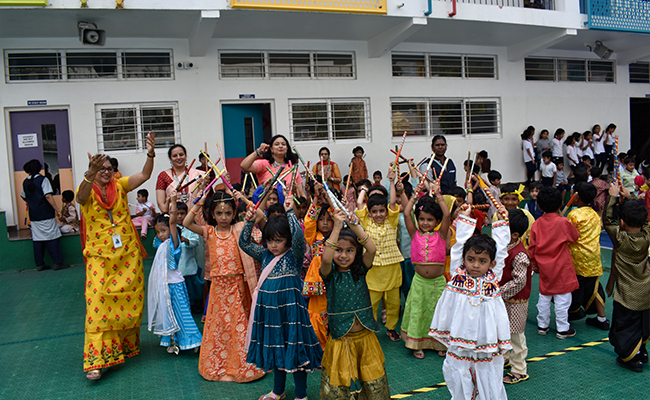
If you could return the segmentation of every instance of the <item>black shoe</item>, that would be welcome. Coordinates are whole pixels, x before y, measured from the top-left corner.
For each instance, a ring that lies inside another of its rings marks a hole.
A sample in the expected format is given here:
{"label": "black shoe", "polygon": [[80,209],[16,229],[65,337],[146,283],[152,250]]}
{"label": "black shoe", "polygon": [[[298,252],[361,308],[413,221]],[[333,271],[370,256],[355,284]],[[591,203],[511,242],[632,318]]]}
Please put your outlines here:
{"label": "black shoe", "polygon": [[549,329],[548,327],[544,328],[542,328],[538,326],[537,331],[539,335],[546,335],[548,333]]}
{"label": "black shoe", "polygon": [[574,337],[576,334],[576,333],[575,329],[572,328],[567,331],[562,332],[558,332],[556,333],[556,337],[559,339],[565,339],[570,337]]}
{"label": "black shoe", "polygon": [[610,328],[610,323],[607,319],[603,322],[599,321],[597,317],[592,317],[594,318],[587,318],[586,320],[586,324],[592,326],[593,326],[602,330],[608,331]]}
{"label": "black shoe", "polygon": [[44,264],[44,265],[37,266],[37,270],[40,271],[51,269],[51,267],[47,265]]}
{"label": "black shoe", "polygon": [[632,361],[625,362],[619,357],[616,358],[616,363],[620,366],[635,372],[642,372],[643,370],[643,365],[641,361],[636,361],[630,360]]}
{"label": "black shoe", "polygon": [[574,312],[569,312],[568,315],[568,319],[569,321],[573,321],[583,319],[586,315],[585,311],[581,308],[578,311]]}
{"label": "black shoe", "polygon": [[60,270],[65,269],[69,267],[69,265],[65,264],[55,264],[54,268],[52,269],[56,270]]}
{"label": "black shoe", "polygon": [[647,364],[649,361],[648,351],[644,348],[643,348],[640,353],[640,361],[645,364]]}

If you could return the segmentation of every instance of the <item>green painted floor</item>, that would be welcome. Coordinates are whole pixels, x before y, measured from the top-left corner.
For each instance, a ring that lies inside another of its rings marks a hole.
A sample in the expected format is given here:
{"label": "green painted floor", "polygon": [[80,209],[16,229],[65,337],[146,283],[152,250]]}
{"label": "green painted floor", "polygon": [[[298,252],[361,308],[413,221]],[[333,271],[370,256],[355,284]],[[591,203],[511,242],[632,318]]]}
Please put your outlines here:
{"label": "green painted floor", "polygon": [[[255,399],[272,388],[272,377],[268,376],[259,381],[247,384],[225,383],[205,381],[198,373],[198,356],[191,351],[184,352],[179,356],[168,355],[158,344],[157,338],[143,324],[141,336],[141,354],[120,365],[107,370],[101,380],[93,382],[87,380],[82,370],[84,311],[84,270],[80,264],[66,270],[38,272],[34,270],[0,272],[0,399],[224,399]],[[506,387],[510,399],[650,399],[650,366],[645,366],[643,373],[635,373],[616,366],[613,347],[607,342],[528,364],[531,380]],[[444,359],[429,351],[424,360],[416,360],[402,343],[390,342],[383,329],[378,335],[386,357],[386,366],[391,392],[395,398],[423,399],[450,399],[450,394],[445,387],[404,397],[397,395],[444,382],[441,366]],[[529,309],[527,336],[530,358],[535,357],[606,338],[608,333],[586,325],[584,320],[572,323],[578,334],[562,341],[555,338],[554,321],[549,336],[539,336],[536,331],[536,294],[533,295]],[[308,394],[311,399],[318,399],[320,373],[309,375]],[[603,249],[603,260],[608,270],[611,252]],[[289,400],[293,394],[293,382],[289,377],[287,388]],[[611,317],[611,299],[606,304],[607,316]],[[538,282],[535,276],[533,293],[537,293]],[[151,263],[151,256],[146,263],[147,271]],[[605,285],[607,272],[600,280]]]}

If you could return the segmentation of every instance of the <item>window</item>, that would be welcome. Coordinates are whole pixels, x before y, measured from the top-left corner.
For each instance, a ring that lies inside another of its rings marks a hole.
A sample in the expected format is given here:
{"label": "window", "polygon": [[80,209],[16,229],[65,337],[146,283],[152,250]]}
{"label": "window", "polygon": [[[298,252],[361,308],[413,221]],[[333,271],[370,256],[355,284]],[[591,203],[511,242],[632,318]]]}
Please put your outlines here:
{"label": "window", "polygon": [[290,118],[292,129],[292,137],[295,141],[318,140],[333,141],[347,139],[369,139],[370,125],[368,100],[330,99],[324,100],[290,101]]}
{"label": "window", "polygon": [[96,115],[99,151],[134,150],[144,150],[146,146],[144,141],[148,132],[153,130],[156,135],[156,147],[168,147],[177,142],[179,138],[178,107],[176,103],[136,103],[132,104],[110,104],[96,105]]}
{"label": "window", "polygon": [[114,50],[88,51],[64,50],[53,52],[49,51],[35,51],[5,50],[6,67],[5,72],[6,82],[45,80],[58,81],[104,79],[123,80],[128,79],[173,78],[172,57],[171,51],[135,51]]}
{"label": "window", "polygon": [[588,82],[615,82],[615,65],[613,61],[601,60],[567,59],[541,58],[525,58],[525,76],[527,81],[565,81]]}
{"label": "window", "polygon": [[220,52],[220,75],[221,79],[232,78],[260,78],[264,79],[289,78],[322,79],[327,78],[355,78],[354,54],[315,52],[274,52],[252,51],[250,52]]}
{"label": "window", "polygon": [[638,62],[629,64],[629,83],[650,83],[650,62]]}
{"label": "window", "polygon": [[392,53],[392,69],[394,77],[419,77],[470,78],[481,78],[496,79],[496,56],[474,56],[458,54],[408,54]]}
{"label": "window", "polygon": [[393,137],[401,137],[406,130],[410,136],[424,136],[431,137],[439,134],[447,136],[465,136],[487,134],[500,134],[500,99],[447,99],[429,98],[427,99],[391,99],[391,105],[393,124]]}

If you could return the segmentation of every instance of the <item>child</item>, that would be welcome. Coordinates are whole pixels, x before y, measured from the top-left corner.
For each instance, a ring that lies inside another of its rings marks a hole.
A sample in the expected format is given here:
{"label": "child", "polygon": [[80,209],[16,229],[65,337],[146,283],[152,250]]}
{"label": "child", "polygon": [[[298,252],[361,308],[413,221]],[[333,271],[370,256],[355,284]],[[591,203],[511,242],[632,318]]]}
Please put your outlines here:
{"label": "child", "polygon": [[642,200],[626,200],[621,204],[619,212],[620,221],[617,225],[614,219],[614,208],[619,192],[626,197],[630,196],[629,192],[613,184],[610,188],[606,211],[605,228],[616,249],[611,273],[607,286],[607,294],[614,297],[612,320],[609,340],[618,355],[616,361],[618,365],[636,372],[643,372],[643,363],[648,364],[647,344],[650,334],[650,271],[648,264],[648,250],[650,242],[650,227],[648,223],[648,216]]}
{"label": "child", "polygon": [[363,180],[368,180],[368,172],[366,164],[363,158],[364,154],[364,150],[361,146],[357,146],[352,150],[354,157],[351,162],[352,164],[352,173],[351,175],[352,183],[357,183]]}
{"label": "child", "polygon": [[[400,252],[405,260],[400,263],[402,274],[402,283],[400,291],[405,300],[407,298],[415,272],[413,265],[411,262],[411,238],[405,224],[405,214],[400,212],[397,233],[398,244]],[[402,183],[398,182],[396,185],[396,191],[401,194],[397,196],[396,203],[402,208],[407,204],[403,203],[403,198],[400,191],[402,190],[406,197],[407,201],[411,199],[413,195],[413,188],[409,182]]]}
{"label": "child", "polygon": [[604,273],[601,261],[600,236],[601,229],[600,218],[596,212],[588,205],[593,202],[597,192],[596,188],[591,183],[581,182],[575,185],[574,189],[577,194],[574,204],[577,208],[568,213],[567,219],[577,228],[579,235],[578,240],[569,244],[574,267],[579,285],[578,289],[572,292],[572,301],[569,311],[569,321],[581,319],[586,315],[598,313],[598,316],[586,320],[587,324],[603,330],[609,330],[610,323],[605,316],[604,305],[605,296],[602,286],[599,282],[599,277]]}
{"label": "child", "polygon": [[543,213],[539,207],[537,201],[537,197],[539,193],[540,189],[543,185],[538,182],[531,182],[529,189],[530,199],[525,206],[525,210],[529,212],[535,219],[535,220],[539,218]]}
{"label": "child", "polygon": [[535,271],[539,273],[539,298],[537,306],[538,312],[537,320],[538,326],[538,334],[545,335],[549,332],[551,300],[554,301],[557,331],[556,338],[561,339],[575,336],[576,332],[570,325],[568,319],[568,311],[572,298],[571,293],[579,287],[574,268],[568,243],[577,241],[579,234],[578,230],[565,218],[556,214],[563,203],[558,189],[543,187],[538,195],[538,202],[539,206],[545,214],[535,221],[530,232],[529,256],[535,267]]}
{"label": "child", "polygon": [[[507,210],[518,208],[520,203],[524,198],[521,194],[524,190],[524,186],[520,184],[519,186],[515,183],[506,183],[501,186],[501,202],[506,209]],[[529,220],[529,226],[524,235],[519,238],[519,239],[523,244],[526,249],[528,249],[530,238],[531,227],[535,221],[535,218],[528,210],[524,209],[522,210]],[[495,223],[498,217],[495,212],[493,219]]]}
{"label": "child", "polygon": [[181,252],[179,237],[177,230],[177,212],[176,207],[177,195],[175,191],[171,196],[170,211],[170,217],[160,214],[155,220],[154,227],[157,237],[162,243],[158,245],[148,282],[148,329],[161,337],[160,346],[167,347],[167,352],[178,354],[179,350],[198,349],[201,345],[202,337],[191,314],[188,295],[183,276],[178,268]]}
{"label": "child", "polygon": [[60,228],[61,233],[76,233],[79,229],[80,223],[75,205],[74,204],[74,192],[70,190],[66,190],[62,192],[62,201],[63,203],[61,212],[61,216],[58,222],[59,230]]}
{"label": "child", "polygon": [[[501,190],[500,188],[502,176],[498,171],[492,170],[487,174],[488,180],[488,186],[489,190],[496,200],[501,197]],[[488,216],[487,220],[492,221],[496,211],[496,207],[491,204],[487,214]]]}
{"label": "child", "polygon": [[299,203],[293,202],[295,203],[294,207],[296,216],[297,217],[299,221],[304,220],[310,205],[306,198],[303,196],[299,196],[301,197],[297,197],[297,199]]}
{"label": "child", "polygon": [[310,249],[311,261],[302,288],[302,294],[309,297],[308,310],[311,322],[323,350],[327,341],[327,298],[323,281],[320,275],[321,257],[324,247],[324,237],[330,234],[333,227],[332,210],[328,205],[328,197],[322,184],[316,183],[315,188],[315,193],[312,204],[304,220],[305,231],[304,229],[305,240]]}
{"label": "child", "polygon": [[499,283],[510,323],[510,330],[512,349],[509,355],[509,362],[506,362],[506,367],[511,364],[511,370],[503,379],[503,383],[514,384],[529,379],[527,372],[526,358],[528,351],[525,335],[525,328],[527,317],[528,305],[531,289],[532,265],[523,244],[519,241],[519,237],[523,235],[528,228],[529,224],[528,219],[520,209],[512,209],[508,211],[510,234],[510,241],[507,248],[508,254],[506,259],[502,277]]}
{"label": "child", "polygon": [[378,253],[373,262],[373,268],[368,272],[367,280],[373,307],[373,315],[377,315],[377,310],[380,301],[383,297],[387,315],[386,323],[387,333],[391,340],[396,342],[401,340],[400,334],[395,330],[399,319],[400,299],[399,289],[402,280],[400,262],[404,260],[397,245],[396,233],[399,220],[400,207],[396,205],[395,171],[391,168],[387,176],[391,183],[390,203],[388,208],[386,196],[379,194],[370,195],[366,205],[355,211],[360,220],[361,225],[370,236],[377,247]]}
{"label": "child", "polygon": [[378,170],[373,173],[373,184],[375,185],[379,185],[383,186],[381,181],[382,181],[383,176],[381,171]]}
{"label": "child", "polygon": [[554,137],[551,143],[552,151],[553,162],[557,165],[559,162],[563,162],[564,158],[563,151],[562,142],[565,132],[563,128],[559,128],[554,132]]}
{"label": "child", "polygon": [[[577,150],[575,144],[581,134],[575,132],[565,140],[565,144],[567,147],[566,154],[569,161],[569,165],[570,171],[572,171],[575,166],[579,164],[580,160],[579,161]],[[572,177],[570,172],[569,177]]]}
{"label": "child", "polygon": [[[425,358],[424,349],[431,349],[439,352],[443,357],[446,347],[428,335],[428,330],[436,308],[436,304],[442,293],[446,284],[446,280],[444,276],[444,268],[447,238],[450,224],[450,213],[438,184],[433,183],[432,192],[436,197],[437,203],[430,196],[423,196],[417,202],[415,213],[418,229],[414,224],[410,214],[417,199],[413,196],[406,204],[405,211],[405,224],[411,239],[411,257],[416,272],[414,276],[412,286],[406,301],[401,327],[401,332],[406,348],[412,350],[415,358],[421,359]],[[422,186],[418,185],[417,191],[421,191]],[[404,195],[402,202],[407,201]],[[435,230],[440,223],[440,229]]]}
{"label": "child", "polygon": [[136,217],[132,219],[134,226],[141,228],[141,238],[142,240],[146,239],[149,225],[153,224],[156,213],[154,204],[148,201],[148,197],[149,193],[146,189],[140,189],[137,193]]}
{"label": "child", "polygon": [[[203,287],[205,282],[202,278],[202,271],[196,260],[197,250],[203,242],[202,237],[181,225],[177,225],[180,230],[180,238],[182,251],[178,267],[184,278],[191,306],[192,313],[203,313]],[[187,203],[177,202],[177,221],[182,224],[188,213]],[[199,256],[205,257],[204,251]]]}
{"label": "child", "polygon": [[592,160],[594,159],[593,145],[592,140],[592,131],[585,131],[583,134],[581,139],[578,144],[579,148],[579,153],[581,156],[583,161],[591,166],[593,164]]}
{"label": "child", "polygon": [[[334,400],[356,398],[389,400],[390,396],[384,363],[385,359],[382,349],[374,332],[378,332],[378,325],[371,311],[371,303],[366,278],[367,273],[371,269],[376,248],[369,235],[355,222],[346,219],[344,213],[338,209],[334,215],[334,226],[325,244],[320,270],[327,287],[327,309],[329,317],[329,336],[322,362],[320,400]],[[343,228],[343,221],[348,223],[348,228]]]}
{"label": "child", "polygon": [[274,387],[272,391],[260,397],[260,400],[280,399],[285,397],[286,372],[294,373],[295,399],[306,399],[307,373],[320,367],[323,351],[311,325],[308,311],[301,293],[300,273],[305,252],[305,244],[304,235],[293,210],[293,200],[285,201],[286,216],[279,215],[270,218],[265,224],[262,239],[266,244],[266,248],[251,242],[251,234],[255,218],[251,208],[247,212],[247,219],[239,240],[239,247],[249,255],[263,264],[263,270],[253,294],[251,313],[246,341],[248,348],[247,362],[253,364],[265,371],[274,370]]}
{"label": "child", "polygon": [[570,190],[570,185],[568,184],[568,180],[563,170],[564,164],[563,160],[556,163],[557,169],[555,183],[554,187],[558,189],[561,193],[561,197],[564,201],[567,190]]}
{"label": "child", "polygon": [[634,157],[627,157],[624,162],[625,169],[621,173],[621,178],[623,185],[630,193],[634,193],[636,188],[635,189],[634,179],[640,174],[636,171],[635,167],[636,161]]}
{"label": "child", "polygon": [[477,164],[480,165],[482,175],[487,175],[491,170],[491,161],[488,157],[488,152],[485,150],[481,150],[478,154],[480,158],[480,162]]}
{"label": "child", "polygon": [[550,186],[555,187],[555,184],[557,176],[557,168],[555,164],[551,161],[552,157],[552,153],[549,151],[544,151],[542,154],[542,163],[540,164],[541,180],[542,185],[548,187]]}
{"label": "child", "polygon": [[352,180],[348,186],[348,179],[350,179],[349,175],[344,175],[343,182],[341,188],[345,192],[345,187],[349,186],[346,193],[343,193],[343,197],[342,202],[350,214],[352,213],[356,207],[356,201],[357,195],[355,185]]}
{"label": "child", "polygon": [[[454,399],[480,398],[485,399],[506,399],[507,395],[501,378],[504,364],[503,353],[511,349],[508,316],[498,284],[507,254],[506,247],[509,241],[508,222],[503,220],[494,223],[492,231],[493,239],[485,235],[478,235],[471,237],[475,229],[475,221],[468,217],[472,209],[468,208],[461,212],[456,235],[457,242],[451,250],[452,268],[452,276],[438,302],[430,329],[430,335],[445,344],[448,348],[443,367],[443,372],[448,389]],[[502,219],[503,206],[497,214]]]}
{"label": "child", "polygon": [[602,220],[602,215],[605,208],[606,196],[610,186],[607,182],[601,179],[602,171],[601,167],[596,166],[591,169],[591,175],[592,179],[591,184],[595,187],[597,192],[595,197],[592,203],[594,209]]}
{"label": "child", "polygon": [[[212,381],[232,381],[240,383],[252,381],[263,377],[265,372],[246,362],[246,332],[249,322],[251,296],[257,282],[254,265],[251,258],[239,248],[238,241],[243,225],[234,219],[236,203],[231,195],[219,190],[209,197],[207,191],[184,219],[185,228],[194,234],[203,236],[209,253],[209,263],[206,267],[211,277],[210,293],[207,307],[202,348],[199,359],[199,372],[204,379]],[[202,207],[207,226],[200,226],[193,220]]]}

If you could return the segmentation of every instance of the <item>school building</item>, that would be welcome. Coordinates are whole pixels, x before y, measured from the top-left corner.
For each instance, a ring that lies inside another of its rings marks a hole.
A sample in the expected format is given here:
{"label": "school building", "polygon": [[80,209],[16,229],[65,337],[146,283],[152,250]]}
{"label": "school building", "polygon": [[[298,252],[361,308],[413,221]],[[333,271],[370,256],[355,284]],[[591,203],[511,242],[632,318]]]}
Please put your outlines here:
{"label": "school building", "polygon": [[418,161],[430,154],[431,137],[443,133],[448,139],[448,154],[460,168],[469,151],[488,150],[493,168],[502,172],[504,182],[525,180],[520,134],[529,125],[554,132],[560,126],[568,132],[589,130],[595,124],[617,123],[621,149],[644,144],[650,127],[650,3],[642,0],[73,0],[0,0],[0,43],[4,75],[0,82],[0,154],[7,155],[0,164],[0,206],[10,227],[24,227],[25,205],[19,197],[24,177],[23,164],[34,157],[46,162],[61,191],[75,188],[87,170],[87,153],[102,152],[118,158],[124,176],[140,170],[145,161],[144,134],[155,129],[159,147],[153,179],[144,185],[153,196],[156,175],[169,167],[166,150],[172,143],[184,143],[192,160],[205,145],[215,161],[219,157],[215,144],[221,144],[234,181],[238,181],[239,162],[265,139],[278,133],[287,136],[306,158],[316,161],[319,147],[326,145],[345,175],[354,146],[363,145],[369,170],[386,170],[404,131],[408,132],[403,154]]}

